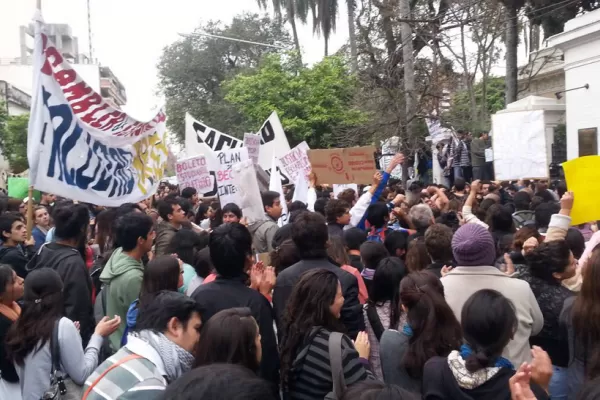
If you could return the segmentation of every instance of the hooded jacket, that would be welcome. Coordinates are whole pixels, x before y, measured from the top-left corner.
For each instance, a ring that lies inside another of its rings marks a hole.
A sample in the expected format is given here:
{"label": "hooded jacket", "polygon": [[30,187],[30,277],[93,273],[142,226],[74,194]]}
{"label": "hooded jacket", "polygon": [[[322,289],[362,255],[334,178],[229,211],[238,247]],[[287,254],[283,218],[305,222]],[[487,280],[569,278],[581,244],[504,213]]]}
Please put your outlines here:
{"label": "hooded jacket", "polygon": [[[515,373],[512,369],[504,367],[500,368],[487,368],[471,373],[466,369],[464,361],[458,351],[453,351],[448,358],[436,357],[429,360],[424,366],[423,383],[423,400],[511,400],[509,380]],[[537,400],[550,399],[542,388],[532,383],[531,388]]]}
{"label": "hooded jacket", "polygon": [[12,247],[0,246],[0,263],[10,265],[14,270],[18,276],[24,279],[27,274],[26,266],[35,253],[35,248],[32,246],[25,247],[20,244],[16,246]]}
{"label": "hooded jacket", "polygon": [[95,322],[93,313],[92,296],[92,282],[85,262],[78,250],[72,247],[54,242],[43,245],[31,261],[31,270],[44,267],[52,268],[61,276],[64,287],[63,293],[65,316],[72,321],[79,321],[80,325],[80,331],[84,347],[86,346],[95,328]]}
{"label": "hooded jacket", "polygon": [[113,253],[103,270],[100,276],[100,281],[106,285],[103,290],[107,290],[106,299],[106,316],[112,316],[117,315],[121,317],[121,323],[119,327],[109,338],[111,348],[115,351],[120,348],[121,339],[125,330],[127,321],[126,319],[128,310],[132,302],[138,298],[141,288],[143,277],[143,265],[141,261],[136,260],[123,252],[123,248],[118,248]]}
{"label": "hooded jacket", "polygon": [[257,253],[262,253],[271,252],[273,249],[273,240],[279,228],[276,222],[267,215],[266,216],[267,220],[259,221],[250,226],[249,230],[252,235],[253,241],[253,247]]}

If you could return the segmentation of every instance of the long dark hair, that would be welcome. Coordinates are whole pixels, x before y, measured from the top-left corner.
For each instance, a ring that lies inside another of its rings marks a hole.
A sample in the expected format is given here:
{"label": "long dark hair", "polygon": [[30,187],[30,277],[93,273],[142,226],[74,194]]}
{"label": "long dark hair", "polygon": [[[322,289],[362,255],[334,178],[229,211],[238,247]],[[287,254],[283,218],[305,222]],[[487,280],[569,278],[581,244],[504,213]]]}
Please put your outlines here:
{"label": "long dark hair", "polygon": [[371,289],[368,302],[369,306],[381,306],[386,302],[390,301],[390,322],[389,329],[397,329],[399,324],[402,311],[400,305],[400,283],[407,273],[405,266],[399,258],[395,257],[388,257],[379,262],[370,287]]}
{"label": "long dark hair", "polygon": [[6,338],[6,347],[8,355],[17,365],[23,365],[26,356],[37,348],[39,350],[50,340],[56,320],[63,316],[63,283],[58,273],[51,268],[39,268],[29,273],[24,284],[23,304],[20,317],[12,325]]}
{"label": "long dark hair", "polygon": [[6,293],[6,287],[11,284],[11,291],[14,283],[13,274],[14,272],[11,266],[6,264],[0,264],[0,297]]}
{"label": "long dark hair", "polygon": [[419,237],[409,242],[408,249],[406,255],[406,265],[409,271],[413,272],[422,271],[431,263],[431,259],[427,251],[424,237]]}
{"label": "long dark hair", "polygon": [[249,308],[233,308],[223,310],[211,317],[204,325],[201,332],[201,339],[198,343],[196,350],[194,367],[218,363],[239,364],[253,371],[258,372],[259,364],[257,357],[258,351],[256,344],[256,338],[259,333],[258,326]]}
{"label": "long dark hair", "polygon": [[460,325],[451,309],[446,302],[444,296],[444,289],[439,279],[431,273],[422,271],[411,273],[400,282],[400,294],[401,302],[407,310],[407,321],[411,328],[413,333],[409,340],[409,344],[402,363],[411,377],[421,379],[425,362],[435,356],[446,357],[450,352],[459,348],[462,342],[462,333]]}
{"label": "long dark hair", "polygon": [[512,338],[517,328],[518,321],[514,307],[511,302],[500,293],[494,290],[484,289],[473,294],[467,301],[463,307],[461,315],[462,327],[465,340],[472,348],[472,353],[465,361],[465,365],[468,371],[472,373],[487,367],[492,367]]}
{"label": "long dark hair", "polygon": [[193,265],[195,253],[208,246],[209,239],[208,234],[202,233],[197,233],[190,229],[181,229],[175,233],[175,234],[170,242],[166,254],[176,254],[185,264]]}
{"label": "long dark hair", "polygon": [[107,209],[102,211],[97,215],[95,227],[96,227],[95,237],[95,241],[98,245],[100,249],[101,254],[107,251],[112,250],[113,238],[113,229],[114,223],[116,219],[116,209]]}
{"label": "long dark hair", "polygon": [[574,329],[576,337],[582,344],[586,350],[585,370],[586,376],[590,379],[600,376],[600,246],[597,246],[593,251],[583,271],[583,281],[581,290],[574,302],[572,316]]}
{"label": "long dark hair", "polygon": [[330,331],[343,332],[345,326],[330,312],[330,306],[334,303],[337,292],[339,281],[335,273],[321,269],[316,269],[305,273],[292,290],[283,319],[282,340],[280,347],[281,371],[281,382],[284,390],[288,389],[289,375],[294,360],[302,344],[311,333],[315,327],[322,327]]}
{"label": "long dark hair", "polygon": [[179,282],[180,268],[178,260],[174,257],[169,255],[164,255],[156,258],[149,262],[144,270],[143,279],[140,295],[140,305],[148,302],[153,295],[163,290],[172,291],[177,291]]}

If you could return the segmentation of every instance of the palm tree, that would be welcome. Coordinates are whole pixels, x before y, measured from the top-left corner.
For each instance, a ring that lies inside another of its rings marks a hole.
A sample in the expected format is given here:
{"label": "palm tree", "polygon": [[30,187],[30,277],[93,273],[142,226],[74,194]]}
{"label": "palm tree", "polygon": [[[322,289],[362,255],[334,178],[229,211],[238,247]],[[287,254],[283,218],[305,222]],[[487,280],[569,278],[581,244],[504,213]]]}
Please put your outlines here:
{"label": "palm tree", "polygon": [[[309,9],[309,0],[272,0],[274,12],[277,18],[282,19],[282,10],[285,10],[286,20],[290,23],[292,30],[295,47],[300,59],[300,64],[302,64],[302,56],[296,24],[296,17],[303,23],[306,23]],[[260,8],[267,9],[267,0],[256,0]]]}
{"label": "palm tree", "polygon": [[325,43],[325,50],[324,55],[328,57],[328,49],[329,39],[332,32],[335,32],[338,9],[337,0],[311,0],[311,5],[313,17],[313,30],[318,36],[322,33]]}
{"label": "palm tree", "polygon": [[505,8],[506,24],[505,42],[506,46],[506,81],[505,104],[507,105],[517,100],[518,88],[517,82],[518,76],[518,39],[519,35],[518,20],[518,12],[525,4],[525,0],[501,0]]}

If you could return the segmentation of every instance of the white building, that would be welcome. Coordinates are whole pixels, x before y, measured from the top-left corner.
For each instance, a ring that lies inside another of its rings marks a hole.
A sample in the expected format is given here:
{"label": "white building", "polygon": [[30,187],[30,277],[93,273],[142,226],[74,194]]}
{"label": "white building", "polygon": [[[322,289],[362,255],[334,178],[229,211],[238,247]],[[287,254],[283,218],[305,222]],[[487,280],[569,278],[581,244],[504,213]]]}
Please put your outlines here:
{"label": "white building", "polygon": [[559,48],[564,54],[565,88],[564,92],[557,95],[566,98],[567,152],[567,158],[571,159],[586,155],[598,155],[598,129],[600,125],[600,114],[599,110],[600,100],[600,52],[600,10],[596,10],[571,20],[566,23],[564,32],[548,38],[548,46]]}

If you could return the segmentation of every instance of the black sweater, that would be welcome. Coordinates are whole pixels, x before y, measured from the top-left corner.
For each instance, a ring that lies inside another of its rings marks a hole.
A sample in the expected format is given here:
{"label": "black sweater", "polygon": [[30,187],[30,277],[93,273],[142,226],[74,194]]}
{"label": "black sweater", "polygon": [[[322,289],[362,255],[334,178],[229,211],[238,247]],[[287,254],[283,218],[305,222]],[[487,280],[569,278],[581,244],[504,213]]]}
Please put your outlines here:
{"label": "black sweater", "polygon": [[8,331],[12,325],[12,321],[2,314],[0,314],[0,379],[4,380],[10,383],[15,383],[19,382],[19,379],[13,363],[12,361],[7,358],[5,347],[5,342]]}

